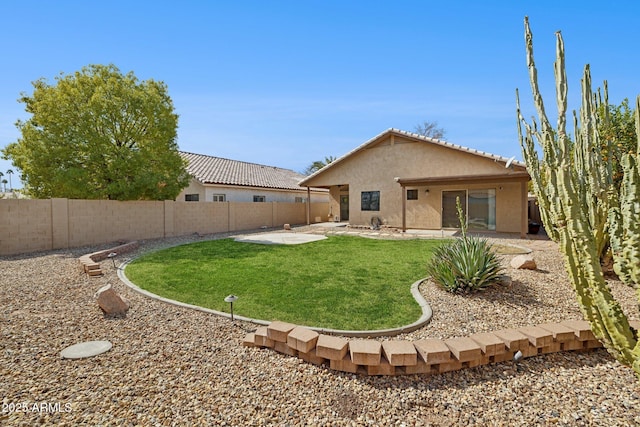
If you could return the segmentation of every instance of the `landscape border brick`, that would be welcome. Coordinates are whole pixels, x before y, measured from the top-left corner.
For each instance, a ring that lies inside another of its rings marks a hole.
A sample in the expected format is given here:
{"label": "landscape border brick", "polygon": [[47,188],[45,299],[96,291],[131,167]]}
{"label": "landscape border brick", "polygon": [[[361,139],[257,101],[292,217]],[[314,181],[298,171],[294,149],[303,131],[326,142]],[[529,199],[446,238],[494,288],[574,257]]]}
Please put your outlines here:
{"label": "landscape border brick", "polygon": [[319,333],[305,327],[277,321],[247,334],[242,343],[246,347],[270,348],[282,354],[298,357],[305,362],[320,365],[328,365],[331,370],[349,373],[375,376],[386,375],[438,374],[490,364],[511,361],[519,350],[525,358],[563,351],[584,351],[602,347],[601,343],[594,338],[587,322],[579,321],[569,321],[474,334],[469,337],[461,337],[446,339],[425,339],[416,341],[390,340],[381,342],[373,339],[348,339]]}

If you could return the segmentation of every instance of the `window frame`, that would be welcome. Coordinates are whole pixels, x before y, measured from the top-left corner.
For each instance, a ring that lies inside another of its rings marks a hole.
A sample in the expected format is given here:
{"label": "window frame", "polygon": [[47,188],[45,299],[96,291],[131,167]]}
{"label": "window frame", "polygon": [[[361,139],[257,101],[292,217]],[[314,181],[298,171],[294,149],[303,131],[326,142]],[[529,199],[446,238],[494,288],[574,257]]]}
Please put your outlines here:
{"label": "window frame", "polygon": [[407,189],[406,192],[406,200],[418,200],[418,193],[419,193],[418,189]]}
{"label": "window frame", "polygon": [[380,212],[380,190],[375,190],[373,191],[361,191],[361,211]]}

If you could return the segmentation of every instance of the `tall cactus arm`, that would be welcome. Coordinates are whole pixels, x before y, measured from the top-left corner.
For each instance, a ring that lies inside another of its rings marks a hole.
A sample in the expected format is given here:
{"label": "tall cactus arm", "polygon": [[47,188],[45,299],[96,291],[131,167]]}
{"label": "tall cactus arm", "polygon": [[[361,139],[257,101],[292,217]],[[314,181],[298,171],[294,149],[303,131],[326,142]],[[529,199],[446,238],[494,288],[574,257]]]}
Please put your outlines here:
{"label": "tall cactus arm", "polygon": [[[601,176],[602,169],[597,165],[601,143],[597,128],[597,118],[594,107],[596,100],[591,89],[589,68],[586,66],[582,87],[582,106],[579,117],[575,115],[576,140],[574,144],[566,133],[566,75],[564,69],[564,44],[560,33],[556,33],[556,57],[555,70],[557,103],[559,111],[558,129],[554,130],[549,124],[537,83],[537,74],[533,60],[532,39],[528,21],[525,17],[525,37],[527,52],[527,61],[533,96],[541,125],[539,132],[535,124],[528,126],[521,117],[518,100],[518,128],[520,141],[525,155],[545,173],[544,180],[539,179],[536,188],[537,194],[549,202],[548,213],[558,234],[560,249],[564,257],[565,265],[575,291],[580,308],[586,320],[590,322],[593,332],[604,344],[610,353],[622,363],[632,366],[640,380],[640,348],[626,316],[618,302],[614,299],[603,275],[599,256],[600,222],[604,223],[602,205],[597,204],[597,196],[606,182],[606,177]],[[534,152],[534,137],[544,150],[541,163]]]}
{"label": "tall cactus arm", "polygon": [[[534,59],[533,50],[533,37],[529,26],[528,17],[525,17],[525,42],[527,50],[527,67],[529,72],[529,76],[534,104],[539,118],[542,132],[545,133],[549,132],[553,133],[552,127],[546,114],[543,99],[538,85],[537,72]],[[552,162],[555,157],[545,151],[552,147],[543,147],[545,158],[549,164],[553,164]]]}
{"label": "tall cactus arm", "polygon": [[[522,151],[528,171],[531,177],[533,188],[536,197],[542,222],[548,235],[553,241],[557,242],[559,238],[555,224],[551,217],[550,210],[550,201],[544,183],[548,177],[541,175],[545,173],[547,168],[540,162],[533,137],[536,131],[531,128],[521,114],[519,95],[517,88],[516,90],[517,122],[518,136]],[[523,132],[523,125],[526,132]]]}

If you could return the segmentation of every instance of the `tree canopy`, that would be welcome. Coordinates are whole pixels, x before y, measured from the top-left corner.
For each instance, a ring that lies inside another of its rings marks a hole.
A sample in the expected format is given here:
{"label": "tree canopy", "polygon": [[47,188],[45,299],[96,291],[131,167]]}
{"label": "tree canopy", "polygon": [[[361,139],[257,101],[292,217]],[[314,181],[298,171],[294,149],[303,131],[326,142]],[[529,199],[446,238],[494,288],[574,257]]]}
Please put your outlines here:
{"label": "tree canopy", "polygon": [[[598,129],[602,142],[601,150],[604,161],[611,160],[613,168],[613,178],[615,183],[619,184],[622,178],[623,174],[621,163],[621,159],[624,154],[631,154],[636,151],[637,141],[635,118],[635,113],[634,109],[630,107],[628,98],[625,98],[620,105],[616,105],[608,104],[606,97],[604,101],[600,100],[596,112],[599,118],[598,125]],[[606,81],[605,83],[605,94],[606,92]]]}
{"label": "tree canopy", "polygon": [[443,128],[439,128],[437,122],[424,121],[422,124],[418,124],[413,131],[418,134],[423,136],[428,137],[435,139],[443,139],[446,132]]}
{"label": "tree canopy", "polygon": [[331,163],[336,160],[336,157],[332,156],[326,156],[323,160],[319,160],[315,161],[310,165],[303,171],[303,174],[308,176],[323,168],[325,166]]}
{"label": "tree canopy", "polygon": [[74,198],[128,200],[155,200],[174,199],[189,182],[185,161],[179,155],[176,141],[178,119],[165,83],[153,80],[139,81],[132,72],[123,75],[115,65],[89,65],[70,75],[60,74],[52,85],[42,78],[32,83],[34,90],[32,96],[22,93],[19,102],[25,103],[25,110],[32,115],[28,120],[16,122],[22,136],[2,150],[3,157],[10,160],[20,171],[25,188],[32,197],[41,198],[57,197]]}

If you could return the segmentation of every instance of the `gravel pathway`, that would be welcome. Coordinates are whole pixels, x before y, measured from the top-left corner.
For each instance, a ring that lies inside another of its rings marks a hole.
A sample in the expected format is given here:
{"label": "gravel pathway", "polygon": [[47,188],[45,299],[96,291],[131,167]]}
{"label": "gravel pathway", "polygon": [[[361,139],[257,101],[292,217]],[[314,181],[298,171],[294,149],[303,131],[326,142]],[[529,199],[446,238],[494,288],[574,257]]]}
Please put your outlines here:
{"label": "gravel pathway", "polygon": [[[630,369],[615,362],[604,350],[582,353],[560,353],[526,359],[518,364],[508,362],[432,376],[369,377],[340,373],[267,350],[243,347],[240,341],[255,326],[158,302],[132,291],[118,281],[110,260],[101,263],[106,276],[91,279],[81,272],[77,257],[104,247],[94,247],[0,258],[0,402],[0,425],[178,425],[290,425],[329,426],[386,425],[625,426],[640,425],[640,384]],[[534,246],[538,271],[506,270],[513,280],[511,286],[471,296],[453,296],[425,283],[420,289],[435,311],[430,324],[400,339],[463,337],[472,333],[581,317],[555,247],[548,242],[511,240],[515,244]],[[92,295],[107,282],[131,301],[131,309],[125,319],[105,320]],[[108,352],[89,359],[63,360],[58,353],[68,345],[94,340],[110,340],[114,347]],[[633,291],[617,282],[610,284],[632,318],[639,318]],[[142,242],[138,253],[168,245],[201,239],[192,237]]]}

